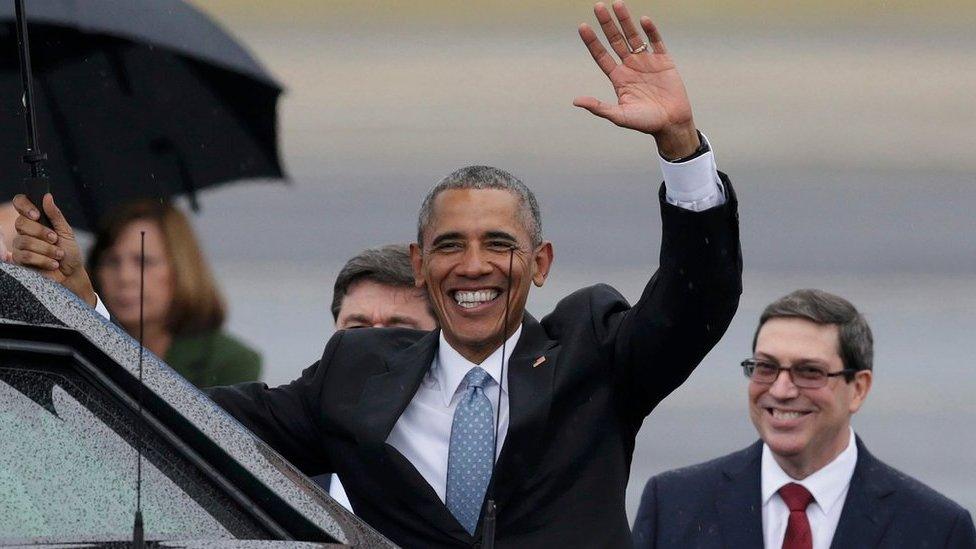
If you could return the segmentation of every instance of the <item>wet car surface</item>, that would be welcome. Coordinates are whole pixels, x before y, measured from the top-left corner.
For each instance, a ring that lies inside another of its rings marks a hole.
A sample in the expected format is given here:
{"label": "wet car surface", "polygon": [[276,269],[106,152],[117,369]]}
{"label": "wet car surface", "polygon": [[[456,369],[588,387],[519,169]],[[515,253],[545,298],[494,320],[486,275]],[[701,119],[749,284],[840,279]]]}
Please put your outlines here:
{"label": "wet car surface", "polygon": [[75,547],[131,540],[136,498],[138,453],[141,448],[141,501],[149,547],[276,547],[275,540],[368,547],[390,547],[394,545],[335,502],[295,468],[151,353],[142,353],[142,385],[139,381],[140,349],[136,341],[60,287],[22,268],[0,263],[0,487],[4,511],[0,516],[0,545],[60,546]]}

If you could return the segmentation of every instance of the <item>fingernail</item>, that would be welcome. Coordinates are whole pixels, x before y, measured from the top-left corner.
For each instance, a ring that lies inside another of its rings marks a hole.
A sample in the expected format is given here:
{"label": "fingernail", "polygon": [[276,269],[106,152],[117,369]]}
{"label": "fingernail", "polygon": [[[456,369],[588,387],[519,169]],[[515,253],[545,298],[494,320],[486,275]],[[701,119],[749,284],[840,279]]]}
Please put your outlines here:
{"label": "fingernail", "polygon": [[49,232],[47,236],[48,240],[54,243],[57,241],[57,237],[56,233],[52,232]]}
{"label": "fingernail", "polygon": [[33,209],[28,212],[29,217],[34,220],[37,220],[39,217],[39,212]]}
{"label": "fingernail", "polygon": [[55,255],[58,260],[63,259],[64,255],[64,251],[60,249],[56,250],[56,251]]}
{"label": "fingernail", "polygon": [[59,263],[56,261],[52,261],[50,263],[51,265],[51,269],[54,270],[59,268]]}

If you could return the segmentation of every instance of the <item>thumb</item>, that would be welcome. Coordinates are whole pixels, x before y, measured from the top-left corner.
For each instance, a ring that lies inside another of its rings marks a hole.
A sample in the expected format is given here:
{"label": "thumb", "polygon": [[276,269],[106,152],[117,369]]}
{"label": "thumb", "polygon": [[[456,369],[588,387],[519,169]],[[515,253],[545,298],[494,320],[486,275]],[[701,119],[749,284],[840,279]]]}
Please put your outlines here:
{"label": "thumb", "polygon": [[42,202],[45,213],[51,222],[53,229],[57,232],[59,236],[73,239],[74,235],[73,230],[61,211],[55,203],[52,193],[48,193],[44,195]]}
{"label": "thumb", "polygon": [[574,106],[583,108],[595,115],[617,124],[621,114],[619,106],[603,102],[593,97],[586,96],[586,97],[576,97],[573,102]]}

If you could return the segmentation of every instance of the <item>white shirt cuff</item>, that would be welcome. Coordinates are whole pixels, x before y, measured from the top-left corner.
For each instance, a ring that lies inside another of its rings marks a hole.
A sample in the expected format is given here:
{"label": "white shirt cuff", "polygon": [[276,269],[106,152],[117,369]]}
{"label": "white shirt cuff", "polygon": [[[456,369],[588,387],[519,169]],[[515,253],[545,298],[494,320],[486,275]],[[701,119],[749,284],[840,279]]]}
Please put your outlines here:
{"label": "white shirt cuff", "polygon": [[[660,165],[664,176],[666,200],[673,205],[694,211],[700,211],[724,204],[726,200],[724,187],[718,175],[714,152],[710,150],[700,156],[689,161],[677,163],[670,162],[659,156]],[[703,134],[702,137],[711,149],[711,144]]]}
{"label": "white shirt cuff", "polygon": [[109,312],[105,306],[96,293],[95,295],[96,301],[95,311],[106,319],[110,321],[110,316]]}

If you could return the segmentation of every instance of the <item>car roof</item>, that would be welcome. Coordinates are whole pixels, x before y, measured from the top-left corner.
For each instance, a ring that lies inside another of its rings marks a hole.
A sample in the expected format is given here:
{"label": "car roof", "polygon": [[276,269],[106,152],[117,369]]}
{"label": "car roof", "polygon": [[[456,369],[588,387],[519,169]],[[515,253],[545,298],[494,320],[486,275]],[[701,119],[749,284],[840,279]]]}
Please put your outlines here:
{"label": "car roof", "polygon": [[[226,455],[242,466],[248,476],[248,484],[262,501],[273,501],[293,515],[301,530],[312,532],[311,538],[302,535],[299,539],[334,539],[344,544],[372,546],[394,546],[360,519],[342,507],[265,443],[258,439],[199,390],[150,352],[146,351],[142,363],[142,390],[151,400],[159,401],[176,415],[184,428],[193,430],[201,445],[220,455]],[[67,290],[30,270],[0,262],[0,348],[35,345],[35,351],[71,353],[123,387],[139,379],[138,343]],[[190,542],[178,541],[188,547],[222,547],[210,541]],[[327,537],[314,536],[315,530],[325,533]]]}
{"label": "car roof", "polygon": [[[307,549],[316,549],[345,547],[344,544],[287,541],[238,540],[160,540],[158,541],[146,541],[146,549],[166,548],[179,549],[280,549],[284,548]],[[90,542],[67,543],[49,543],[18,545],[3,545],[7,549],[78,549],[91,548],[110,549],[114,547],[125,548],[131,547],[131,542],[103,541],[88,541]]]}

